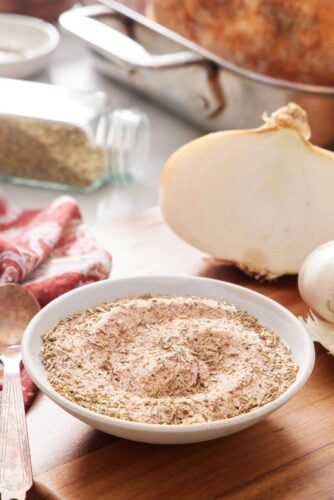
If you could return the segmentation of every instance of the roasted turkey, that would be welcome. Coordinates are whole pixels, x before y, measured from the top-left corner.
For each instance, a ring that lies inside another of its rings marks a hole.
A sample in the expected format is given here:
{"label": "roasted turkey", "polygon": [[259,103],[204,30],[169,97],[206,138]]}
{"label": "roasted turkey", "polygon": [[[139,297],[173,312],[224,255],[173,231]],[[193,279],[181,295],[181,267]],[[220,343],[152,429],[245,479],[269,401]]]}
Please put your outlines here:
{"label": "roasted turkey", "polygon": [[149,0],[148,12],[155,20],[228,60],[242,67],[283,79],[322,85],[334,86],[334,0],[164,0]]}

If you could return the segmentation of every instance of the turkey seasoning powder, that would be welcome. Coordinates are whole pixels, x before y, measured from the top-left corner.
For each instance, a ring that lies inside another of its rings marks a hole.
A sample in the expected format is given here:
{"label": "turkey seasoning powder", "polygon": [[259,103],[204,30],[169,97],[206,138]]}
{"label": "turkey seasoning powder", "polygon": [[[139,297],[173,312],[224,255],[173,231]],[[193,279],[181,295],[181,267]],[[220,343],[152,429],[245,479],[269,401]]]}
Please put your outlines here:
{"label": "turkey seasoning powder", "polygon": [[160,424],[187,424],[220,420],[243,414],[260,407],[278,398],[295,380],[298,369],[290,350],[280,337],[259,324],[255,318],[226,302],[196,297],[142,296],[128,299],[121,299],[75,314],[60,322],[44,335],[41,356],[50,382],[54,389],[73,402],[98,413],[126,420]]}

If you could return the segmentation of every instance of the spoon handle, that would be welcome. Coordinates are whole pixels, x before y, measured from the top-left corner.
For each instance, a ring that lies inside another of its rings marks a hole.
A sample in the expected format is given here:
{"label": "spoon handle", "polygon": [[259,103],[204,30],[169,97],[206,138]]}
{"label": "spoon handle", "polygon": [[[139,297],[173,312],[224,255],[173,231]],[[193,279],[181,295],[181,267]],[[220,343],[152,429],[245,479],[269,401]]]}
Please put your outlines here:
{"label": "spoon handle", "polygon": [[30,455],[25,413],[21,381],[20,375],[16,373],[5,373],[3,380],[2,403],[0,421],[0,490],[2,497],[15,498],[25,498],[25,493],[32,485],[32,475]]}

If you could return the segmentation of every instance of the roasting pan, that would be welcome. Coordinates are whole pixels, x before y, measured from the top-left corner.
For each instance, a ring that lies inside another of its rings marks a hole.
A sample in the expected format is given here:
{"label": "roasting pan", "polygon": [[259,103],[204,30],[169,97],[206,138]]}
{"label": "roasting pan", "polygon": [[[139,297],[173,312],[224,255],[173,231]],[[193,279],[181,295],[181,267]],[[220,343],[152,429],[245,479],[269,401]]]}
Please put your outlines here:
{"label": "roasting pan", "polygon": [[[128,86],[171,109],[179,115],[195,124],[205,131],[255,127],[260,125],[263,112],[269,113],[291,101],[298,103],[307,111],[312,131],[312,141],[316,144],[332,148],[334,144],[334,88],[287,81],[267,76],[241,68],[215,55],[172,31],[145,17],[145,0],[126,0],[122,3],[112,0],[104,0],[98,4],[76,8],[61,15],[60,24],[64,29],[78,37],[92,48],[96,68],[117,81]],[[86,0],[82,3],[90,4],[90,0]]]}

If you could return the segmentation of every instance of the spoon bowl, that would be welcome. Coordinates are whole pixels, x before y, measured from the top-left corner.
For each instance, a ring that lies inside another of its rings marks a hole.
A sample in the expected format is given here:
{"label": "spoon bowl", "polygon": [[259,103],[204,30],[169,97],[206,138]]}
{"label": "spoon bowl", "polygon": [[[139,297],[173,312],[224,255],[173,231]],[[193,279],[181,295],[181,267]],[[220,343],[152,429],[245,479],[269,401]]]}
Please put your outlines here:
{"label": "spoon bowl", "polygon": [[28,324],[34,315],[38,312],[40,308],[38,303],[34,296],[25,288],[16,284],[6,284],[0,286],[0,352],[3,353],[6,348],[20,344],[23,333]]}

